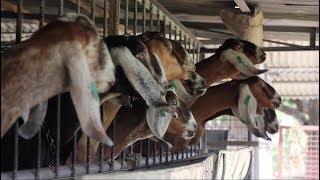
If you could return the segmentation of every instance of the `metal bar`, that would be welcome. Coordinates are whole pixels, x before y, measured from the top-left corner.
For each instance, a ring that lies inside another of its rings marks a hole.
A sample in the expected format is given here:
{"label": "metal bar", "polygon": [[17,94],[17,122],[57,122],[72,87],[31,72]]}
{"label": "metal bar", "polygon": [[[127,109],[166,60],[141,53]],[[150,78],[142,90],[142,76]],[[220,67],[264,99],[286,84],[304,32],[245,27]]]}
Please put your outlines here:
{"label": "metal bar", "polygon": [[193,42],[192,51],[192,55],[194,63],[198,63],[197,62],[195,58],[196,49],[195,51],[196,44],[197,43]]}
{"label": "metal bar", "polygon": [[[99,172],[101,173],[103,171],[103,167],[104,153],[104,144],[100,143],[99,144]],[[100,115],[101,119],[103,119],[104,109],[101,105],[100,107]]]}
{"label": "metal bar", "polygon": [[156,143],[154,140],[153,145],[154,145],[153,148],[153,164],[156,164],[156,146],[157,148]]}
{"label": "metal bar", "polygon": [[121,169],[124,169],[125,168],[125,164],[124,166],[125,162],[125,153],[126,147],[121,153]]}
{"label": "metal bar", "polygon": [[226,165],[225,154],[224,153],[222,154],[223,162],[222,175],[221,179],[224,179],[225,175]]}
{"label": "metal bar", "polygon": [[146,27],[146,0],[143,0],[143,7],[142,20],[143,20],[142,27],[142,33],[144,33],[146,28],[145,25]]}
{"label": "metal bar", "polygon": [[193,39],[198,43],[202,45],[201,41],[197,40],[196,36],[195,36],[178,20],[165,8],[157,1],[155,0],[148,0],[151,2],[163,13],[165,17],[169,18],[174,24],[180,27],[184,32],[186,34]]}
{"label": "metal bar", "polygon": [[[110,168],[112,172],[113,171],[115,170],[114,164],[115,156],[115,151],[114,147],[116,146],[112,146],[111,149],[111,154],[112,152],[111,157],[111,164]],[[116,137],[115,139],[116,134],[115,130],[116,126],[116,121],[112,121],[112,137],[111,135],[114,144],[116,144],[116,139],[115,141]]]}
{"label": "metal bar", "polygon": [[91,0],[91,18],[93,23],[95,23],[95,0]]}
{"label": "metal bar", "polygon": [[63,16],[64,10],[64,0],[59,0],[58,14],[59,16]]}
{"label": "metal bar", "polygon": [[115,0],[115,15],[114,19],[115,17],[114,23],[115,21],[114,26],[114,30],[113,34],[116,35],[118,35],[119,31],[119,27],[120,21],[119,23],[120,17],[120,2],[119,0]]}
{"label": "metal bar", "polygon": [[41,169],[41,128],[40,128],[37,135],[37,152],[36,150],[37,154],[36,153],[37,158],[35,172],[35,179],[40,179],[39,172],[40,167]]}
{"label": "metal bar", "polygon": [[167,164],[168,160],[168,149],[166,149],[166,155],[165,159],[166,157],[165,161]]}
{"label": "metal bar", "polygon": [[134,23],[133,34],[136,35],[137,35],[137,0],[134,0]]}
{"label": "metal bar", "polygon": [[19,123],[17,120],[15,123],[14,130],[15,128],[14,135],[14,160],[13,175],[13,179],[16,179],[18,168],[18,164],[19,148],[19,134],[18,136]]}
{"label": "metal bar", "polygon": [[44,26],[45,14],[45,0],[41,0],[40,9],[40,13],[39,24],[39,28],[42,28]]}
{"label": "metal bar", "polygon": [[108,0],[105,0],[104,3],[104,14],[103,29],[103,37],[106,37],[108,33],[108,20],[109,8],[109,4]]}
{"label": "metal bar", "polygon": [[89,174],[90,172],[91,155],[91,150],[90,145],[91,147],[91,141],[89,137],[87,137],[87,148],[86,146],[87,150],[86,165],[86,174]]}
{"label": "metal bar", "polygon": [[171,33],[172,29],[171,25],[171,21],[169,21],[168,24],[168,29],[169,39],[172,39],[171,35],[173,35]]}
{"label": "metal bar", "polygon": [[80,5],[80,0],[77,0],[76,4],[77,8],[77,12],[76,10],[77,14],[80,14],[81,10]]}
{"label": "metal bar", "polygon": [[[266,51],[307,51],[311,50],[311,51],[315,50],[319,50],[319,46],[314,47],[316,48],[311,48],[308,46],[304,46],[304,48],[296,47],[264,47],[263,50]],[[214,53],[218,50],[215,48],[201,48],[200,53]]]}
{"label": "metal bar", "polygon": [[160,28],[160,32],[162,32],[164,37],[166,36],[166,17],[164,17],[163,22],[159,24],[161,25]]}
{"label": "metal bar", "polygon": [[147,151],[146,162],[146,166],[150,165],[149,164],[149,159],[150,145],[150,139],[147,139]]}
{"label": "metal bar", "polygon": [[179,151],[177,151],[176,156],[176,160],[180,159],[179,158]]}
{"label": "metal bar", "polygon": [[160,161],[158,162],[162,163],[163,151],[162,147],[159,145],[160,147],[159,146],[160,152]]}
{"label": "metal bar", "polygon": [[157,31],[160,32],[160,11],[161,10],[157,9]]}
{"label": "metal bar", "polygon": [[316,45],[316,28],[312,28],[315,29],[311,32],[310,33],[310,47],[314,49],[315,49]]}
{"label": "metal bar", "polygon": [[61,99],[59,94],[57,97],[57,127],[56,134],[57,132],[56,137],[56,149],[55,156],[56,154],[55,161],[55,178],[59,178],[59,172],[60,156],[60,128],[61,112]]}
{"label": "metal bar", "polygon": [[177,41],[177,33],[178,29],[176,25],[175,27],[174,34],[174,40]]}
{"label": "metal bar", "polygon": [[22,10],[23,2],[22,0],[18,0],[17,3],[17,15],[16,24],[17,22],[16,31],[16,42],[17,44],[21,42],[22,30],[23,12],[22,14]]}
{"label": "metal bar", "polygon": [[76,174],[75,169],[76,158],[77,142],[77,132],[76,132],[73,139],[73,148],[71,160],[72,161],[71,174],[72,177],[75,177]]}
{"label": "metal bar", "polygon": [[179,29],[179,43],[182,44],[182,31],[183,30]]}
{"label": "metal bar", "polygon": [[175,160],[174,159],[174,153],[172,152],[170,152],[171,156],[171,161]]}
{"label": "metal bar", "polygon": [[150,12],[149,10],[150,14],[150,29],[148,30],[153,31],[153,6],[151,2],[150,3]]}
{"label": "metal bar", "polygon": [[195,148],[194,146],[194,151],[197,156],[197,144],[194,144]]}
{"label": "metal bar", "polygon": [[187,48],[187,36],[188,35],[184,34],[184,44],[186,50]]}
{"label": "metal bar", "polygon": [[129,0],[125,0],[125,25],[124,23],[125,28],[124,33],[127,34],[128,32],[128,21],[129,7]]}

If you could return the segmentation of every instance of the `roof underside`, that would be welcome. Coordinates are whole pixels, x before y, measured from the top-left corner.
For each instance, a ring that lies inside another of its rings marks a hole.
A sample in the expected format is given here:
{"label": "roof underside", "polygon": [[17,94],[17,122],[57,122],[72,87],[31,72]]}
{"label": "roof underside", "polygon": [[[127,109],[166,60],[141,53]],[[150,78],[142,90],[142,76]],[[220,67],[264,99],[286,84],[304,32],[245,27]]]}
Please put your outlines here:
{"label": "roof underside", "polygon": [[[269,51],[289,50],[285,52],[269,52],[265,65],[269,68],[268,76],[275,88],[279,90],[281,95],[295,99],[319,99],[319,80],[318,76],[319,72],[319,56],[318,52],[319,40],[319,0],[269,0],[265,1],[257,0],[175,0],[156,0],[166,9],[201,41],[206,48],[202,48],[202,52],[213,53],[215,49],[210,47],[216,47],[223,43],[227,38],[234,37],[222,22],[219,16],[220,11],[224,9],[232,10],[240,12],[239,2],[245,3],[251,9],[256,8],[262,11],[264,16],[264,46]],[[15,21],[8,22],[8,19],[1,19],[1,41],[12,40],[15,36]],[[30,13],[39,13],[39,0],[22,1],[24,10]],[[33,32],[38,29],[37,25],[32,24],[32,20],[25,20],[23,27],[24,36],[28,36]],[[59,1],[46,1],[46,14],[57,14]],[[70,11],[75,12],[76,5],[75,4],[76,0],[64,0],[64,12]],[[103,0],[95,0],[97,6],[96,11],[102,10]],[[82,8],[81,12],[90,16],[90,8]],[[2,0],[1,4],[5,1],[16,5],[16,0]],[[308,51],[301,51],[302,46],[309,46]],[[82,4],[90,4],[90,0],[81,0]],[[141,7],[139,7],[137,12],[141,13]],[[134,2],[129,0],[129,4]],[[2,7],[2,11],[7,9]],[[125,0],[120,1],[124,4]]]}

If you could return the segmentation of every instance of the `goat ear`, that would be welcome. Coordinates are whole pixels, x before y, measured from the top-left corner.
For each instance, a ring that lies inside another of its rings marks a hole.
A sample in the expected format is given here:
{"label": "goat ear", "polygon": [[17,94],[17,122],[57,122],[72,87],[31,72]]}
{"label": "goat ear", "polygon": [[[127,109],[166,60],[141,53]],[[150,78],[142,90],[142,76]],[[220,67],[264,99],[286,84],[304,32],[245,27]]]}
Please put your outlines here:
{"label": "goat ear", "polygon": [[162,138],[166,131],[169,125],[172,118],[172,115],[168,113],[166,113],[164,109],[160,107],[161,108],[157,108],[149,107],[147,109],[146,117],[148,125],[153,134],[159,139],[163,139]]}
{"label": "goat ear", "polygon": [[257,126],[257,130],[258,128],[259,133],[263,139],[267,140],[271,140],[271,138],[269,138],[266,132],[266,128],[265,125],[266,125],[264,121],[263,116],[260,116],[260,115],[256,117],[255,120],[256,123],[255,123]]}
{"label": "goat ear", "polygon": [[264,73],[268,71],[268,69],[261,70],[256,68],[249,58],[242,53],[239,52],[232,49],[228,49],[224,51],[221,54],[220,58],[223,62],[228,61],[233,64],[236,69],[245,75],[250,76],[255,76]]}
{"label": "goat ear", "polygon": [[26,139],[29,139],[33,137],[39,130],[45,118],[47,110],[47,101],[45,101],[37,105],[32,108],[27,112],[30,112],[28,117],[23,125],[19,128],[18,132],[20,136]]}
{"label": "goat ear", "polygon": [[165,90],[154,78],[148,69],[135,57],[132,54],[126,47],[117,47],[111,49],[110,52],[111,55],[116,64],[119,64],[122,68],[124,73],[128,79],[130,83],[134,88],[142,97],[146,102],[147,106],[157,107],[162,106],[167,104],[165,97]]}
{"label": "goat ear", "polygon": [[256,115],[257,106],[257,102],[255,98],[251,92],[248,85],[246,84],[240,84],[239,91],[238,105],[239,111],[239,115],[242,119],[250,122],[250,123],[254,122]]}
{"label": "goat ear", "polygon": [[87,61],[86,57],[83,51],[81,49],[74,53],[66,62],[66,66],[68,70],[69,75],[71,84],[70,85],[70,93],[82,130],[84,134],[102,143],[107,145],[112,146],[113,144],[112,140],[107,136],[101,122],[100,111],[99,104],[100,106],[100,101],[96,86],[92,78]]}

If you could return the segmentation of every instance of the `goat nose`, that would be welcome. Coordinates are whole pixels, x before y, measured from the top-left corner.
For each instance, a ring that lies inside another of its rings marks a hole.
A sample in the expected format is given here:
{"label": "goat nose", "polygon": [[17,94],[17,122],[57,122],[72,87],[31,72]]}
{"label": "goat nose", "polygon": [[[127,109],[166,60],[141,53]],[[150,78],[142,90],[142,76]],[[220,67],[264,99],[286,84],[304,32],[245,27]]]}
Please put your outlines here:
{"label": "goat nose", "polygon": [[194,131],[187,131],[189,137],[191,137],[195,134]]}

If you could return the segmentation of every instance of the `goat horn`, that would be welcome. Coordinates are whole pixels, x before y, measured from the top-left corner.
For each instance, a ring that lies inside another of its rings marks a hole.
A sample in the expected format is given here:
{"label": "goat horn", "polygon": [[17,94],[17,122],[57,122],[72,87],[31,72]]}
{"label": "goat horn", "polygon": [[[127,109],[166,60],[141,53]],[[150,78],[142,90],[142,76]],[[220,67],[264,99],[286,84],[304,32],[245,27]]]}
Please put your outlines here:
{"label": "goat horn", "polygon": [[[26,139],[29,139],[33,137],[39,130],[45,118],[47,110],[47,106],[48,102],[46,101],[43,102],[35,106],[28,111],[29,116],[25,119],[25,123],[19,128],[18,132],[20,136]],[[24,118],[26,118],[25,116]]]}
{"label": "goat horn", "polygon": [[147,105],[150,106],[155,107],[167,104],[164,94],[165,94],[165,90],[154,78],[146,67],[135,57],[131,53],[126,47],[115,47],[110,50],[110,53],[114,61],[121,66],[125,74],[129,81],[135,89],[142,97],[146,102]]}
{"label": "goat horn", "polygon": [[106,135],[105,130],[102,125],[100,114],[100,101],[96,86],[92,79],[88,64],[84,52],[80,51],[66,62],[66,66],[68,70],[70,78],[70,93],[81,127],[84,134],[106,145],[113,146],[112,140]]}
{"label": "goat horn", "polygon": [[235,68],[245,75],[250,76],[255,76],[264,73],[268,71],[268,69],[262,69],[264,70],[257,69],[248,57],[244,54],[239,52],[232,49],[227,49],[221,53],[221,58],[220,58],[223,62],[228,61],[233,64]]}

